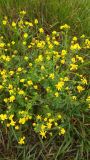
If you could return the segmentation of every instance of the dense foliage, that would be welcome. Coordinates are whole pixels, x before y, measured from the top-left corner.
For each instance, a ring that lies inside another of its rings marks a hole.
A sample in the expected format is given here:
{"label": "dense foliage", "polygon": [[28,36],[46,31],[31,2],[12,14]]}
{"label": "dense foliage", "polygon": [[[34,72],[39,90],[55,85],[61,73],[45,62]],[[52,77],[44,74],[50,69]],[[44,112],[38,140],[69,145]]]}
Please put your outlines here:
{"label": "dense foliage", "polygon": [[[87,140],[83,142],[87,146],[89,146],[88,141],[88,133],[89,131],[86,126],[84,126],[84,116],[89,113],[90,106],[89,79],[88,72],[86,72],[89,68],[89,57],[90,41],[84,34],[79,37],[73,36],[71,34],[71,30],[70,26],[66,24],[62,25],[58,31],[54,30],[50,33],[48,33],[39,24],[37,18],[33,22],[26,19],[26,11],[21,11],[18,18],[12,21],[5,16],[1,23],[0,44],[0,126],[2,134],[5,138],[5,141],[9,143],[9,142],[18,146],[28,144],[28,139],[34,134],[42,140],[45,141],[51,139],[49,138],[55,136],[62,141],[67,138],[69,141],[73,136],[79,144],[78,137],[82,138],[85,133]],[[86,153],[89,147],[86,147],[85,153]],[[83,132],[83,126],[84,127],[84,134]],[[2,144],[2,137],[1,142]],[[83,155],[84,157],[84,150]]]}

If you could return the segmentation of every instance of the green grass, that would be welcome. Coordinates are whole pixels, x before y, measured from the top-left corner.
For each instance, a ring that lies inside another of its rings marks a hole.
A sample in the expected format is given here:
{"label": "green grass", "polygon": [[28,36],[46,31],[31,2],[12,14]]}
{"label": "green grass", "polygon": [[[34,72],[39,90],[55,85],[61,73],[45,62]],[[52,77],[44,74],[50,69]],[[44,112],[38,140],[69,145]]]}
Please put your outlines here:
{"label": "green grass", "polygon": [[[50,0],[17,0],[0,0],[0,17],[5,14],[11,17],[16,17],[18,11],[23,10],[27,10],[28,16],[29,18],[34,19],[36,16],[48,31],[48,27],[50,30],[52,27],[57,28],[58,28],[60,24],[67,23],[72,26],[72,27],[75,31],[75,33],[80,35],[80,34],[84,33],[90,36],[90,1],[88,0]],[[51,27],[50,29],[49,25],[51,25]]]}

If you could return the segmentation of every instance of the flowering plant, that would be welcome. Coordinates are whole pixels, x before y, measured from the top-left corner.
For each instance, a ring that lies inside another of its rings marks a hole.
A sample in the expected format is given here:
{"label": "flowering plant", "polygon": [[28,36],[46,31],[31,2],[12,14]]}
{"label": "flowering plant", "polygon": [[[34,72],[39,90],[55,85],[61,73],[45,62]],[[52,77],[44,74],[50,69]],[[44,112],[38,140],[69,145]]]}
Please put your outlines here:
{"label": "flowering plant", "polygon": [[58,32],[54,30],[50,35],[46,34],[45,30],[41,27],[39,27],[38,21],[36,18],[33,22],[25,20],[26,11],[20,11],[19,18],[15,21],[9,22],[8,18],[4,17],[2,24],[2,29],[0,37],[0,95],[0,120],[1,124],[9,130],[12,128],[15,130],[19,145],[20,144],[24,144],[25,137],[22,133],[28,129],[26,128],[32,126],[35,132],[39,134],[42,138],[46,138],[48,135],[52,135],[54,131],[58,131],[58,134],[61,135],[65,134],[65,129],[67,126],[64,121],[67,120],[67,115],[72,117],[74,114],[90,108],[89,102],[90,98],[88,90],[89,86],[89,81],[88,77],[83,71],[85,67],[88,63],[88,58],[85,54],[90,48],[90,41],[83,34],[79,39],[75,36],[70,38],[69,34],[70,26],[66,24],[60,27],[60,31]]}

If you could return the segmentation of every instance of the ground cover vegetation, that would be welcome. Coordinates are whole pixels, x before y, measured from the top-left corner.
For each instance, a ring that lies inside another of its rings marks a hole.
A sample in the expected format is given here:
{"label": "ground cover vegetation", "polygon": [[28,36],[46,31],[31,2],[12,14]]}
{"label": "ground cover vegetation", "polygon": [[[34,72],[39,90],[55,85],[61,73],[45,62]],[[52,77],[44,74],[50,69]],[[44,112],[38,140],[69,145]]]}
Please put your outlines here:
{"label": "ground cover vegetation", "polygon": [[[89,77],[90,56],[89,22],[88,22],[86,31],[84,27],[86,24],[82,21],[83,13],[81,17],[79,16],[80,23],[77,23],[76,16],[74,20],[70,19],[63,20],[64,13],[68,15],[66,8],[65,10],[61,8],[61,20],[59,24],[57,20],[52,26],[54,19],[54,11],[57,13],[56,9],[52,12],[48,15],[53,17],[53,20],[47,18],[45,14],[49,12],[46,10],[44,14],[43,7],[45,5],[47,9],[52,4],[53,8],[57,1],[43,2],[44,4],[40,5],[41,1],[37,2],[38,6],[42,6],[40,12],[39,17],[35,16],[33,12],[29,17],[28,2],[15,2],[16,12],[14,12],[13,3],[15,1],[0,1],[1,5],[0,30],[0,160],[50,160],[89,160],[90,158],[89,152],[90,152],[90,114],[90,75]],[[82,9],[83,3],[89,4],[87,0],[80,4]],[[35,1],[33,1],[31,7],[35,5]],[[71,9],[73,12],[73,7],[69,9],[68,14]],[[61,1],[57,2],[63,5]],[[76,20],[76,23],[73,27],[73,24]],[[66,4],[68,4],[67,0]],[[24,10],[20,9],[24,8]]]}

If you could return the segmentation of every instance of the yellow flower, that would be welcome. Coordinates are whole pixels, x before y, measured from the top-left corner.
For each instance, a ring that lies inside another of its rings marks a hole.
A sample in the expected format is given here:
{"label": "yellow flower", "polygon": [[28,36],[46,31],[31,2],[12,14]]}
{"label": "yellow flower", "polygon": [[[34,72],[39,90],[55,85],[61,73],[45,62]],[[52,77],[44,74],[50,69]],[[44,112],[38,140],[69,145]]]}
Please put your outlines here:
{"label": "yellow flower", "polygon": [[26,45],[28,43],[25,41],[23,41],[23,45]]}
{"label": "yellow flower", "polygon": [[41,55],[40,54],[36,60],[36,62],[42,62],[43,60],[43,56]]}
{"label": "yellow flower", "polygon": [[64,81],[69,81],[69,78],[68,77],[64,77]]}
{"label": "yellow flower", "polygon": [[4,25],[8,24],[7,23],[7,20],[3,20],[2,23]]}
{"label": "yellow flower", "polygon": [[6,62],[7,60],[9,62],[11,59],[8,55],[6,58]]}
{"label": "yellow flower", "polygon": [[16,122],[12,120],[11,120],[10,124],[11,126],[15,126],[15,124]]}
{"label": "yellow flower", "polygon": [[19,111],[19,114],[23,115],[27,113],[24,111]]}
{"label": "yellow flower", "polygon": [[21,16],[22,15],[25,15],[26,13],[26,11],[22,10],[24,11],[20,11]]}
{"label": "yellow flower", "polygon": [[12,120],[14,116],[12,113],[9,117],[9,120]]}
{"label": "yellow flower", "polygon": [[67,51],[66,50],[62,50],[61,55],[61,57],[64,57],[67,53]]}
{"label": "yellow flower", "polygon": [[0,89],[4,88],[2,87],[4,86],[0,85]]}
{"label": "yellow flower", "polygon": [[20,68],[19,66],[17,69],[18,72],[21,72],[22,70],[21,66]]}
{"label": "yellow flower", "polygon": [[9,90],[10,95],[12,95],[14,92],[14,90],[10,89],[12,90]]}
{"label": "yellow flower", "polygon": [[89,110],[90,108],[90,103],[88,106]]}
{"label": "yellow flower", "polygon": [[4,102],[7,103],[8,102],[8,98],[4,98]]}
{"label": "yellow flower", "polygon": [[59,97],[59,93],[57,91],[55,94],[56,97]]}
{"label": "yellow flower", "polygon": [[54,39],[53,43],[58,46],[59,44],[59,42],[55,40]]}
{"label": "yellow flower", "polygon": [[22,145],[23,144],[25,144],[25,136],[21,137],[23,138],[20,138],[18,143]]}
{"label": "yellow flower", "polygon": [[32,27],[34,25],[30,22],[29,21],[29,26]]}
{"label": "yellow flower", "polygon": [[26,79],[20,79],[20,81],[22,84],[25,80]]}
{"label": "yellow flower", "polygon": [[73,58],[75,57],[71,58],[71,60],[74,64],[76,62],[75,58]]}
{"label": "yellow flower", "polygon": [[87,84],[87,79],[83,77],[81,80],[81,81],[83,84]]}
{"label": "yellow flower", "polygon": [[55,122],[55,126],[58,126],[58,124],[59,123]]}
{"label": "yellow flower", "polygon": [[11,84],[9,84],[8,89],[13,89],[13,85]]}
{"label": "yellow flower", "polygon": [[80,50],[81,48],[79,44],[77,42],[76,44],[72,44],[70,48],[72,51],[75,50]]}
{"label": "yellow flower", "polygon": [[48,93],[51,91],[50,87],[47,87],[46,90]]}
{"label": "yellow flower", "polygon": [[38,24],[38,20],[36,18],[34,21],[35,24]]}
{"label": "yellow flower", "polygon": [[60,26],[60,29],[70,29],[70,26],[66,24],[62,26]]}
{"label": "yellow flower", "polygon": [[29,45],[28,44],[28,48],[31,48],[33,46]]}
{"label": "yellow flower", "polygon": [[0,44],[0,48],[4,48],[5,44],[6,43],[1,42]]}
{"label": "yellow flower", "polygon": [[39,28],[39,32],[41,33],[45,33],[44,32],[43,28]]}
{"label": "yellow flower", "polygon": [[69,89],[69,87],[67,87],[64,89],[68,91]]}
{"label": "yellow flower", "polygon": [[52,125],[53,124],[49,122],[48,124],[47,122],[47,128],[50,129],[51,129]]}
{"label": "yellow flower", "polygon": [[52,119],[51,117],[49,120],[50,123],[54,121],[53,117]]}
{"label": "yellow flower", "polygon": [[15,41],[12,41],[11,44],[14,45],[15,43]]}
{"label": "yellow flower", "polygon": [[72,96],[72,99],[75,100],[78,98],[76,96]]}
{"label": "yellow flower", "polygon": [[51,115],[51,113],[47,113],[47,116],[50,117]]}
{"label": "yellow flower", "polygon": [[49,55],[45,57],[47,58],[45,59],[50,60],[50,56]]}
{"label": "yellow flower", "polygon": [[20,118],[19,120],[19,124],[25,124],[26,120],[25,116],[24,118]]}
{"label": "yellow flower", "polygon": [[77,89],[79,93],[83,91],[84,89],[84,87],[83,87],[79,85],[78,84]]}
{"label": "yellow flower", "polygon": [[83,36],[82,34],[80,38],[85,38],[85,37],[84,33]]}
{"label": "yellow flower", "polygon": [[12,23],[12,27],[16,27],[16,23],[13,21]]}
{"label": "yellow flower", "polygon": [[12,75],[14,74],[14,71],[10,71],[9,74]]}
{"label": "yellow flower", "polygon": [[49,42],[50,40],[50,36],[48,34],[46,37],[46,41]]}
{"label": "yellow flower", "polygon": [[27,21],[25,21],[25,25],[28,25],[30,23]]}
{"label": "yellow flower", "polygon": [[85,46],[86,48],[90,48],[90,40],[88,39],[86,39],[85,42]]}
{"label": "yellow flower", "polygon": [[15,96],[12,95],[9,99],[10,102],[13,102],[15,100]]}
{"label": "yellow flower", "polygon": [[54,79],[54,73],[51,73],[49,76],[49,78]]}
{"label": "yellow flower", "polygon": [[24,33],[23,37],[26,39],[28,36],[28,34],[26,33]]}
{"label": "yellow flower", "polygon": [[45,123],[47,120],[47,118],[44,118]]}
{"label": "yellow flower", "polygon": [[37,43],[37,48],[43,48],[45,46],[45,42],[43,41],[41,41]]}
{"label": "yellow flower", "polygon": [[74,64],[70,64],[70,70],[77,70],[78,69],[78,65]]}
{"label": "yellow flower", "polygon": [[7,43],[7,46],[10,47],[10,43]]}
{"label": "yellow flower", "polygon": [[86,100],[88,102],[90,102],[90,96],[88,96]]}
{"label": "yellow flower", "polygon": [[5,114],[0,114],[0,119],[3,121],[7,119],[7,115]]}
{"label": "yellow flower", "polygon": [[10,124],[8,123],[5,125],[8,127],[10,127]]}
{"label": "yellow flower", "polygon": [[1,75],[5,75],[6,74],[6,70],[4,68],[1,72]]}
{"label": "yellow flower", "polygon": [[32,80],[28,80],[30,81],[27,81],[28,85],[31,85],[29,86],[33,85],[33,84]]}
{"label": "yellow flower", "polygon": [[56,117],[59,119],[63,118],[62,117],[60,114]]}
{"label": "yellow flower", "polygon": [[38,89],[38,86],[36,85],[32,86],[35,88],[33,89]]}
{"label": "yellow flower", "polygon": [[24,59],[25,60],[27,61],[29,59],[28,56],[25,56]]}
{"label": "yellow flower", "polygon": [[45,68],[42,64],[41,69],[42,71],[46,69]]}
{"label": "yellow flower", "polygon": [[15,125],[15,129],[18,130],[19,128],[18,124],[16,127]]}
{"label": "yellow flower", "polygon": [[37,120],[41,120],[41,116],[39,115],[37,115],[36,118]]}
{"label": "yellow flower", "polygon": [[19,90],[18,94],[20,95],[24,95],[26,93],[22,90]]}
{"label": "yellow flower", "polygon": [[32,67],[32,63],[29,63],[29,67]]}
{"label": "yellow flower", "polygon": [[61,90],[64,85],[64,82],[63,81],[59,81],[61,82],[57,82],[59,83],[55,85],[57,90]]}
{"label": "yellow flower", "polygon": [[62,135],[65,134],[65,129],[63,128],[62,127],[61,132]]}
{"label": "yellow flower", "polygon": [[43,130],[47,127],[46,126],[42,124],[41,126],[41,130]]}
{"label": "yellow flower", "polygon": [[84,62],[83,58],[77,55],[76,54],[76,58],[80,61],[81,61],[82,64]]}
{"label": "yellow flower", "polygon": [[43,137],[41,138],[46,138],[46,131],[41,130],[39,134]]}
{"label": "yellow flower", "polygon": [[52,35],[56,35],[57,33],[58,32],[54,31],[53,30]]}
{"label": "yellow flower", "polygon": [[77,37],[73,37],[73,41],[77,41]]}
{"label": "yellow flower", "polygon": [[65,60],[63,60],[65,59],[61,60],[61,64],[65,64]]}

